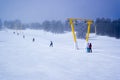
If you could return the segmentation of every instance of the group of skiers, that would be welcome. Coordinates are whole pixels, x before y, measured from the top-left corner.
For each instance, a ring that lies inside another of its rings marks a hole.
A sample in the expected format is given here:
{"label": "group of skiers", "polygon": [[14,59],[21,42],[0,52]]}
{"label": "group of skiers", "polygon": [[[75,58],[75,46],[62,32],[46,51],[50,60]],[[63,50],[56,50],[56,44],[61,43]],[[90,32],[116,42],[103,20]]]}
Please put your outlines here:
{"label": "group of skiers", "polygon": [[88,53],[92,53],[92,44],[91,43],[87,43],[87,51]]}
{"label": "group of skiers", "polygon": [[[87,43],[87,51],[88,53],[92,53],[92,44],[91,43]],[[50,41],[49,47],[53,47],[53,41]],[[35,42],[35,38],[33,38],[32,41]],[[23,35],[23,38],[25,38],[25,35]],[[14,32],[13,32],[14,34],[16,33]],[[16,34],[19,35],[19,33]]]}
{"label": "group of skiers", "polygon": [[[15,34],[15,32],[12,33]],[[16,34],[19,35],[19,33]]]}
{"label": "group of skiers", "polygon": [[[53,47],[53,42],[51,40],[50,43],[49,47]],[[35,42],[35,38],[33,38],[32,41]]]}
{"label": "group of skiers", "polygon": [[[49,47],[53,47],[53,42],[51,40],[50,43]],[[32,41],[35,42],[35,38],[33,38]]]}
{"label": "group of skiers", "polygon": [[[53,42],[51,40],[50,43],[49,47],[53,47]],[[35,42],[35,38],[33,38],[32,41]]]}
{"label": "group of skiers", "polygon": [[[53,41],[50,41],[50,43],[49,47],[53,47]],[[32,38],[32,42],[35,42],[35,38]],[[25,35],[23,35],[23,38],[25,38]],[[15,32],[12,33],[15,34]],[[16,34],[19,35],[19,33]]]}

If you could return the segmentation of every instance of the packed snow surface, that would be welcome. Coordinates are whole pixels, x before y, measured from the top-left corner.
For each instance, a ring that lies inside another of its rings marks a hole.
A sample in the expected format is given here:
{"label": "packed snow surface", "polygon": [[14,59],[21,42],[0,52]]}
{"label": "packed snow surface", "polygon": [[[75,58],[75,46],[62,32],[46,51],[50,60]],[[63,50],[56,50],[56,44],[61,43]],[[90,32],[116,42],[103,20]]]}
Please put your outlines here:
{"label": "packed snow surface", "polygon": [[[0,80],[120,80],[120,41],[119,39],[111,38],[103,36],[98,36],[94,34],[91,34],[90,37],[89,42],[91,42],[93,47],[93,52],[91,53],[87,53],[85,48],[85,44],[86,44],[85,40],[77,39],[79,50],[75,50],[74,45],[72,34],[70,32],[63,34],[53,34],[48,32],[37,30],[31,30],[15,31],[14,35],[12,30],[2,30],[4,31],[0,31]],[[54,46],[53,47],[49,47],[50,41],[53,41]],[[35,42],[31,42],[33,38],[35,38]],[[16,32],[20,32],[18,36]],[[23,35],[25,35],[25,38],[23,38]]]}

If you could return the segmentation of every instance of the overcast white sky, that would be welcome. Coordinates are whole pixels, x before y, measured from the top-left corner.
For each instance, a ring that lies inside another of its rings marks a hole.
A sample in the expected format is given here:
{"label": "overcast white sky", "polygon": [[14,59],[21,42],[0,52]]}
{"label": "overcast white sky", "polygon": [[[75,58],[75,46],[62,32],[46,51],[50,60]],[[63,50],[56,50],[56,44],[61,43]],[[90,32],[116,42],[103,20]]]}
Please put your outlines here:
{"label": "overcast white sky", "polygon": [[0,18],[3,20],[12,20],[19,19],[23,22],[41,22],[45,20],[60,20],[64,21],[65,19],[69,17],[73,17],[78,18],[76,17],[83,18],[94,19],[98,17],[102,17],[115,19],[120,18],[120,0],[0,0]]}

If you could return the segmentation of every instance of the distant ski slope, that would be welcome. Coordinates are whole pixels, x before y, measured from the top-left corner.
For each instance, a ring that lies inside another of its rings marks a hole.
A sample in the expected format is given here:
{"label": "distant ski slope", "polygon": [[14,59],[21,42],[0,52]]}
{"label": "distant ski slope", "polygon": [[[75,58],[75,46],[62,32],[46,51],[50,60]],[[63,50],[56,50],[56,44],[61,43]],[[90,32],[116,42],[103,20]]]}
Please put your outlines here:
{"label": "distant ski slope", "polygon": [[[9,30],[5,31],[0,31],[0,80],[120,80],[120,67],[119,69],[120,63],[120,40],[103,36],[95,36],[94,34],[90,35],[90,40],[89,40],[93,45],[93,53],[86,53],[85,46],[85,40],[83,40],[77,39],[79,46],[80,50],[75,50],[74,48],[74,44],[73,40],[72,35],[71,33],[61,34],[54,34],[42,31],[36,30],[38,31],[32,30],[30,30],[20,31],[20,36],[15,33],[14,35],[12,30]],[[54,47],[49,47],[49,44],[51,40],[54,42]],[[35,38],[35,42],[31,42],[33,37]],[[23,35],[25,35],[25,39],[23,39]]]}

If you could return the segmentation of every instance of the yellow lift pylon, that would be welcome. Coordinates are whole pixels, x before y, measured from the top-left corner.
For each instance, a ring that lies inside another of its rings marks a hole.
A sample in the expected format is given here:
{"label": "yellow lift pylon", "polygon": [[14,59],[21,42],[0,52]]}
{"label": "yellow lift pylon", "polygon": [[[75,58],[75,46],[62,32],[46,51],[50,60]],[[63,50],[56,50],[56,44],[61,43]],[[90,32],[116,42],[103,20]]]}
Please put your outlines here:
{"label": "yellow lift pylon", "polygon": [[87,44],[88,42],[90,31],[90,27],[93,22],[93,20],[86,19],[78,18],[68,18],[72,31],[74,41],[75,45],[75,48],[78,49],[79,49],[78,46],[76,38],[75,30],[74,29],[74,25],[73,21],[78,20],[87,22],[88,30],[87,28],[86,39]]}

